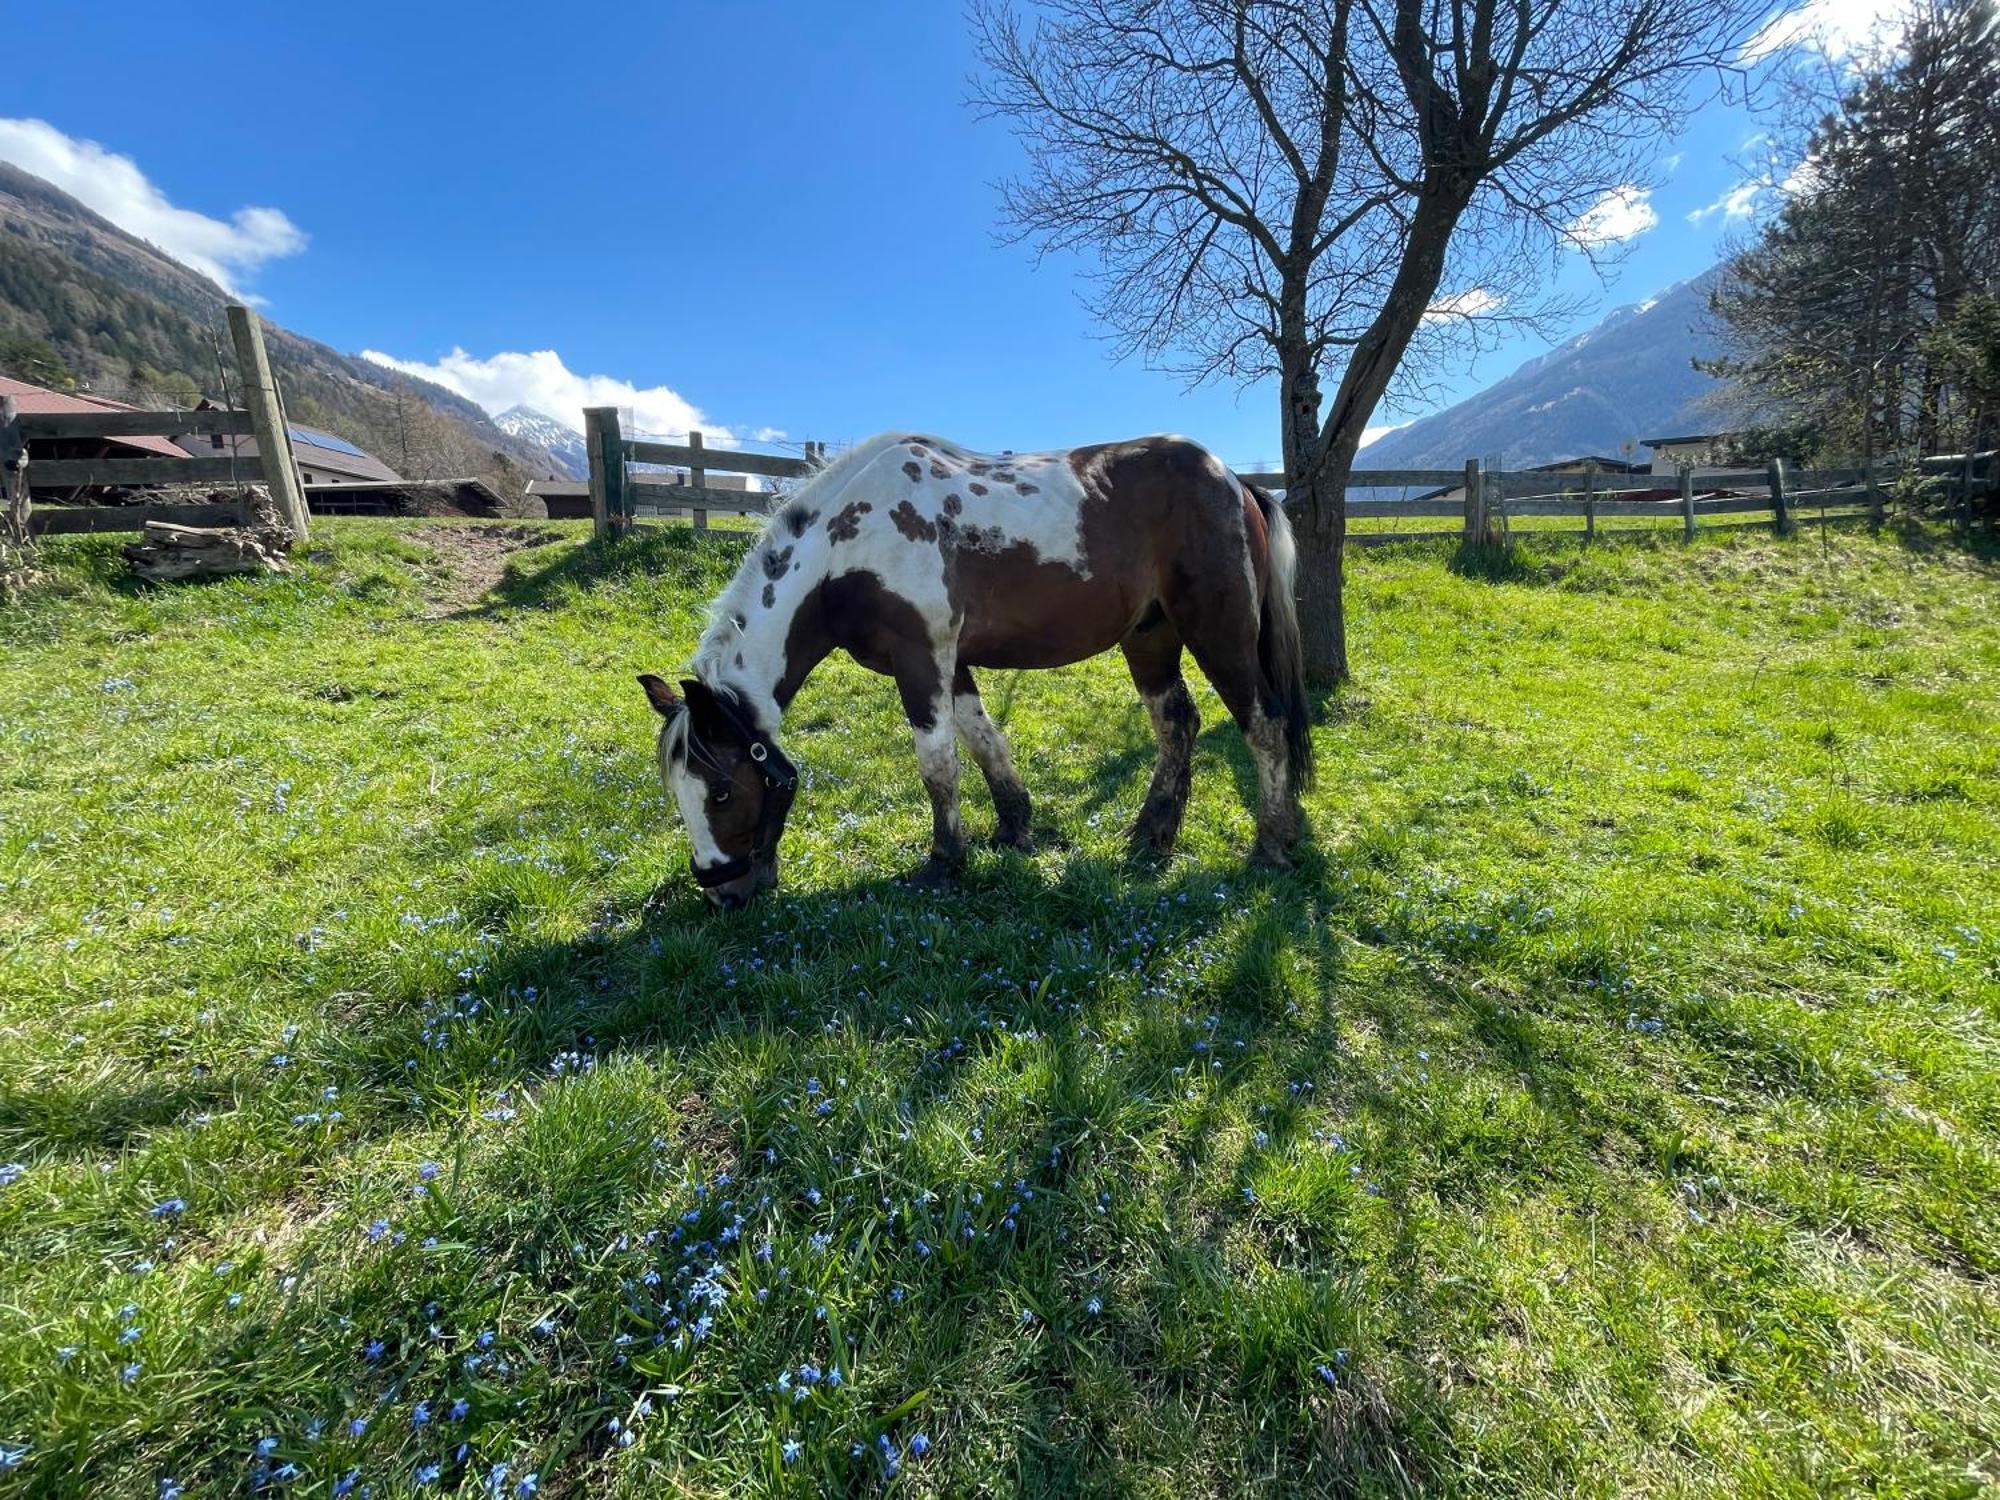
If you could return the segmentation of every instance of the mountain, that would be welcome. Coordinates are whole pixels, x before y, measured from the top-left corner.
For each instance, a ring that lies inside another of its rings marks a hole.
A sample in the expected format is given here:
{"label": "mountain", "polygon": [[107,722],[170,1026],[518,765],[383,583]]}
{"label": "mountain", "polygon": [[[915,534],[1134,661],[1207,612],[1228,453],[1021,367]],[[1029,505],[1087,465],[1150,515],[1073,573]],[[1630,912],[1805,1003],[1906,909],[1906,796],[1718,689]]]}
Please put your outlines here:
{"label": "mountain", "polygon": [[532,407],[517,405],[492,418],[494,425],[508,435],[537,446],[557,462],[550,477],[582,480],[588,474],[588,457],[584,437],[556,419]]}
{"label": "mountain", "polygon": [[[56,186],[0,161],[0,352],[12,351],[13,374],[46,382],[66,370],[96,393],[145,405],[184,405],[203,394],[221,398],[237,381],[223,309],[232,298],[213,282],[97,215]],[[474,404],[439,386],[348,356],[266,320],[265,342],[292,421],[347,438],[411,479],[483,476],[505,495],[519,495],[526,480],[567,469],[539,443],[504,431]]]}
{"label": "mountain", "polygon": [[1469,458],[1522,468],[1585,454],[1646,459],[1641,438],[1714,430],[1726,420],[1709,405],[1722,383],[1691,368],[1693,357],[1718,353],[1708,327],[1707,294],[1720,270],[1712,269],[1639,304],[1617,308],[1594,327],[1526,363],[1485,391],[1385,436],[1362,451],[1358,463],[1369,468],[1456,468]]}

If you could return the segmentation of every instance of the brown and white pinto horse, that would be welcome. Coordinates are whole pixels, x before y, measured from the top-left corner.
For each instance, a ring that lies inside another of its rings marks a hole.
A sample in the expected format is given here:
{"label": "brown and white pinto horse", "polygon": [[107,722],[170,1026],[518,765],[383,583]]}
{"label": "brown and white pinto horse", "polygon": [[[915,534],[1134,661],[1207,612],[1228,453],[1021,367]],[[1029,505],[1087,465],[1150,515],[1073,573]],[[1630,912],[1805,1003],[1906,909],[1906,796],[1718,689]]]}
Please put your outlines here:
{"label": "brown and white pinto horse", "polygon": [[860,444],[808,480],[782,507],[718,601],[680,693],[651,673],[639,678],[663,723],[658,742],[659,769],[690,833],[694,877],[718,906],[733,908],[776,881],[776,852],[798,777],[776,740],[783,713],[814,667],[836,648],[896,681],[934,813],[930,876],[951,875],[963,860],[956,737],[963,737],[987,780],[998,814],[997,843],[1027,847],[1030,802],[1004,738],[982,708],[973,668],[1056,668],[1119,646],[1150,715],[1161,753],[1131,837],[1134,848],[1170,852],[1185,809],[1199,718],[1180,671],[1182,648],[1190,650],[1245,735],[1259,774],[1255,859],[1285,866],[1299,827],[1298,794],[1313,769],[1292,586],[1295,554],[1282,508],[1192,441],[1166,435],[1042,454],[982,456],[932,437],[884,434]]}

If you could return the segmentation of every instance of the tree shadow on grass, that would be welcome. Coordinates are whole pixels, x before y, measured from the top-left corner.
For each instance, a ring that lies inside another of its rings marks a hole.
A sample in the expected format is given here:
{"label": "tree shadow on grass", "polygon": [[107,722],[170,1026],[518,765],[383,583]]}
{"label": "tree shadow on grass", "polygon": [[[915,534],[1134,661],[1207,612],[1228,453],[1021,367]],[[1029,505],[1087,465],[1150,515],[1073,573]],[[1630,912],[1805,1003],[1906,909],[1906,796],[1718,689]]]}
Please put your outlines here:
{"label": "tree shadow on grass", "polygon": [[[667,1062],[690,1091],[674,1151],[792,1204],[804,1170],[760,1153],[798,1151],[774,1099],[733,1107],[710,1086],[715,1059],[755,1052],[777,1091],[795,1091],[828,1035],[863,1044],[874,1061],[870,1080],[917,1133],[980,1115],[999,1061],[1019,1037],[1047,1038],[1049,1059],[1015,1100],[1016,1170],[1036,1191],[1028,1228],[967,1247],[927,1295],[922,1328],[876,1308],[863,1322],[873,1362],[930,1391],[947,1421],[973,1422],[952,1399],[1004,1364],[1015,1489],[1028,1494],[1130,1493],[1175,1472],[1282,1477],[1278,1488],[1319,1494],[1412,1493],[1452,1479],[1460,1431],[1455,1399],[1429,1363],[1444,1315],[1418,1247],[1440,1188],[1474,1203],[1537,1185],[1538,1169],[1487,1141],[1477,1171],[1442,1171],[1438,1129],[1421,1099],[1351,1045],[1354,1010],[1390,1036],[1445,1028],[1495,1071],[1558,1072],[1582,1065],[1472,1025],[1457,986],[1417,973],[1392,995],[1355,981],[1357,897],[1324,885],[1322,860],[1287,878],[1186,858],[1155,872],[1096,855],[1041,863],[999,854],[975,860],[962,889],[929,893],[876,877],[715,915],[686,882],[611,903],[581,936],[515,927],[512,892],[497,883],[449,895],[494,936],[474,974],[443,994],[417,977],[374,996],[317,1058],[355,1114],[347,1143],[458,1122],[503,1091],[525,1118],[562,1105],[549,1065],[571,1054]],[[569,1250],[631,1231],[621,1173],[641,1170],[609,1145],[571,1179],[522,1155],[499,1208],[470,1200],[442,1237],[488,1247],[481,1276],[584,1279]],[[330,1294],[319,1315],[379,1325],[385,1306],[426,1295],[424,1262],[382,1259]],[[1579,1137],[1594,1131],[1580,1079],[1546,1079],[1547,1102]],[[728,1349],[725,1385],[756,1389],[772,1356],[749,1347]],[[1386,1235],[1401,1247],[1378,1284],[1356,1275],[1358,1247]],[[1118,1184],[1126,1227],[1107,1242],[1096,1210],[1100,1184]],[[1014,1302],[1051,1293],[1028,1339],[1003,1327]],[[1332,1109],[1367,1145],[1332,1148],[1314,1137]],[[604,1364],[589,1377],[616,1392],[657,1377]],[[1108,1313],[1084,1313],[1082,1275],[1098,1262]],[[603,1350],[618,1328],[577,1328],[581,1348]],[[1212,1020],[1172,1020],[1194,995]],[[1281,1157],[1301,1174],[1298,1186],[1267,1167]],[[289,1330],[271,1331],[274,1366]],[[958,1336],[925,1338],[943,1320]]]}

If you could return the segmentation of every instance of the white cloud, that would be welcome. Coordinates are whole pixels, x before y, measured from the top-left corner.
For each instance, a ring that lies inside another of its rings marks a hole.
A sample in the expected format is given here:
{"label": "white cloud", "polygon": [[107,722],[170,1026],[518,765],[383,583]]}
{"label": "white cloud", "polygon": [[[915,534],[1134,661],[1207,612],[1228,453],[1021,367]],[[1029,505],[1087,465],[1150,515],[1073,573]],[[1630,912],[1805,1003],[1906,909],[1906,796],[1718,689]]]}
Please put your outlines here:
{"label": "white cloud", "polygon": [[1710,203],[1692,211],[1686,216],[1689,223],[1699,224],[1719,213],[1726,220],[1747,219],[1753,216],[1758,200],[1769,185],[1766,181],[1752,179],[1740,182],[1726,190]]}
{"label": "white cloud", "polygon": [[280,210],[267,207],[241,207],[226,221],[173,204],[132,160],[91,141],[72,137],[40,119],[0,118],[0,158],[52,183],[106,219],[240,296],[234,280],[268,261],[303,251],[308,237]]}
{"label": "white cloud", "polygon": [[1572,243],[1581,248],[1594,248],[1631,239],[1653,228],[1658,222],[1658,215],[1650,203],[1650,191],[1629,184],[1607,191],[1569,226],[1568,234]]}
{"label": "white cloud", "polygon": [[1886,23],[1898,18],[1905,9],[1904,0],[1809,0],[1804,4],[1777,14],[1750,39],[1739,56],[1740,63],[1754,63],[1793,46],[1807,46],[1835,59],[1847,58],[1867,44]]}
{"label": "white cloud", "polygon": [[1423,315],[1424,322],[1438,322],[1456,318],[1473,318],[1495,312],[1502,306],[1504,299],[1484,287],[1475,287],[1447,295],[1430,304]]}
{"label": "white cloud", "polygon": [[1389,434],[1411,425],[1411,422],[1397,423],[1366,427],[1359,444],[1360,449],[1365,449]]}
{"label": "white cloud", "polygon": [[362,359],[431,381],[474,402],[493,416],[520,404],[538,410],[581,433],[584,407],[613,405],[631,413],[632,435],[680,435],[699,427],[707,441],[728,444],[738,440],[732,430],[709,421],[697,406],[666,385],[642,387],[608,375],[571,372],[557,351],[501,352],[485,359],[456,347],[434,363],[403,359],[372,349],[362,351]]}

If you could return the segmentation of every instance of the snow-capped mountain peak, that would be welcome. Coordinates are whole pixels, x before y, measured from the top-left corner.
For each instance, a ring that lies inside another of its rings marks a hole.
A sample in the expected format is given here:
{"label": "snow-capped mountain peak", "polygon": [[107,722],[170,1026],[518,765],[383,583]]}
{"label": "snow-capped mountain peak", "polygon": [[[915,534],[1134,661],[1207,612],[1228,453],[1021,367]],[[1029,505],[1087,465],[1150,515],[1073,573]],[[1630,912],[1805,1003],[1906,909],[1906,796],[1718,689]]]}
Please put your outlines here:
{"label": "snow-capped mountain peak", "polygon": [[567,470],[567,478],[580,478],[588,471],[587,451],[581,433],[543,412],[525,405],[517,405],[492,417],[494,424],[509,435],[540,446]]}

